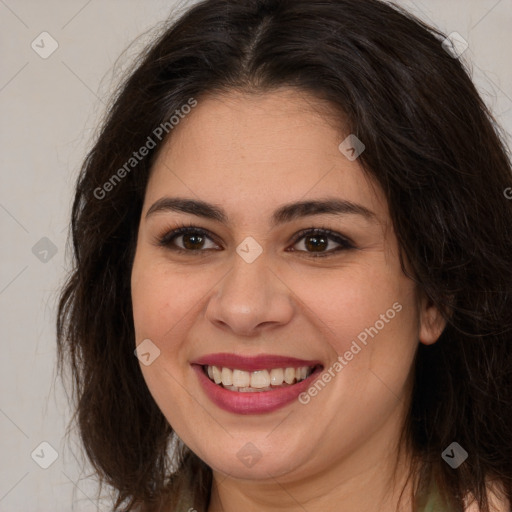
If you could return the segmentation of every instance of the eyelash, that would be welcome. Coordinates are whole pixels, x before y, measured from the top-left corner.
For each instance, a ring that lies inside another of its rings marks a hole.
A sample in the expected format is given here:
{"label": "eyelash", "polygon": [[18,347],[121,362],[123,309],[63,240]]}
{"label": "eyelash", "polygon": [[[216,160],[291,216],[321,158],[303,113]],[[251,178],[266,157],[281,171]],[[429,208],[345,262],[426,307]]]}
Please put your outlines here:
{"label": "eyelash", "polygon": [[[157,245],[164,247],[179,253],[197,256],[206,256],[207,250],[203,249],[193,250],[184,249],[173,245],[173,241],[181,235],[190,234],[198,235],[208,238],[219,246],[214,237],[209,231],[191,224],[181,224],[173,229],[156,238]],[[299,231],[293,238],[292,245],[296,244],[302,239],[310,235],[321,235],[341,245],[339,247],[323,253],[315,253],[302,250],[292,252],[301,252],[306,253],[314,258],[323,257],[330,257],[342,250],[356,249],[354,244],[347,238],[327,228],[319,227],[312,227]]]}
{"label": "eyelash", "polygon": [[[215,237],[208,231],[191,224],[181,224],[174,229],[167,232],[162,236],[157,237],[156,244],[182,254],[187,253],[196,256],[206,256],[206,252],[212,249],[205,249],[189,250],[173,245],[173,241],[181,235],[189,235],[187,234],[199,235],[208,238],[218,245],[215,241]],[[300,231],[293,237],[292,246],[309,235],[322,235],[340,245],[341,246],[323,253],[315,253],[301,250],[295,252],[304,252],[315,258],[323,258],[331,256],[342,250],[355,249],[354,244],[347,238],[327,228],[319,227],[311,227]]]}

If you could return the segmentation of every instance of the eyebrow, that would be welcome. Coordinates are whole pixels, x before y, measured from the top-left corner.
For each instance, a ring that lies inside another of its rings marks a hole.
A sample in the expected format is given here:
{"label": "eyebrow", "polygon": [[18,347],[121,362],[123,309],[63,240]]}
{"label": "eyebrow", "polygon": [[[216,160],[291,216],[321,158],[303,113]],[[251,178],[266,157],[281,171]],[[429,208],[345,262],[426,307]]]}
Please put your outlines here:
{"label": "eyebrow", "polygon": [[[373,221],[378,220],[374,213],[362,205],[345,200],[334,198],[319,200],[302,201],[286,204],[278,208],[273,214],[271,220],[272,227],[301,218],[313,215],[323,214],[346,215],[359,215],[368,220]],[[173,211],[190,214],[207,219],[213,220],[228,225],[230,221],[225,211],[220,207],[204,201],[182,198],[163,197],[155,202],[149,209],[146,214],[146,218],[158,212],[169,212]]]}

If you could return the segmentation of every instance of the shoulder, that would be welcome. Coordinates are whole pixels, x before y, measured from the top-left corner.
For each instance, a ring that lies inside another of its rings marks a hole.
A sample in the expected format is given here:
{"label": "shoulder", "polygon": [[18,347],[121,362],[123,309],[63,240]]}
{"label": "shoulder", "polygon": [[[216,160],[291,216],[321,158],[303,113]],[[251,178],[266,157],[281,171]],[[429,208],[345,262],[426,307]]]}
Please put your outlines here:
{"label": "shoulder", "polygon": [[[490,512],[511,512],[512,508],[511,504],[506,497],[502,484],[494,482],[488,481],[487,486],[488,499],[489,499]],[[464,510],[466,512],[480,512],[480,508],[471,496],[466,499],[466,506]]]}

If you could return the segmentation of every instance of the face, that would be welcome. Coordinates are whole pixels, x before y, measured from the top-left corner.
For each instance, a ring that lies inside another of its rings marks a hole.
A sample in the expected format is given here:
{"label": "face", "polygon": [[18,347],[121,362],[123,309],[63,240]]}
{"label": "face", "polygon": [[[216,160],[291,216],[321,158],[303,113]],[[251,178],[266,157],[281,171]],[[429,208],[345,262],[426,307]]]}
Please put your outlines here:
{"label": "face", "polygon": [[348,136],[326,118],[325,105],[313,98],[285,89],[262,95],[234,93],[202,99],[174,130],[157,158],[148,183],[141,217],[131,283],[136,342],[149,354],[140,366],[149,390],[168,421],[186,445],[215,470],[240,478],[259,479],[280,475],[282,482],[324,472],[352,458],[354,473],[372,462],[373,455],[383,453],[398,434],[410,389],[412,363],[419,342],[434,343],[442,329],[435,310],[400,269],[397,243],[384,194],[364,173],[357,160],[350,159],[337,147]]}

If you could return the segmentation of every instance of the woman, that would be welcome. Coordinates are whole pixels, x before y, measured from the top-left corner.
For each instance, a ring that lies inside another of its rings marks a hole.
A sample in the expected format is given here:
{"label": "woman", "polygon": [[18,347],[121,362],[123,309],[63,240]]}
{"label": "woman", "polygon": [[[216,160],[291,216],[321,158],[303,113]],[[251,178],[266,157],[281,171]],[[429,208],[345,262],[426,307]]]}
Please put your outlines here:
{"label": "woman", "polygon": [[512,203],[503,194],[512,181],[510,162],[493,120],[460,61],[447,48],[445,36],[406,13],[377,0],[206,0],[191,8],[149,48],[123,86],[82,169],[75,196],[72,227],[75,267],[61,297],[58,321],[59,364],[72,368],[79,431],[87,454],[100,478],[116,490],[115,510],[209,511],[255,510],[362,511],[509,511],[512,495],[512,266]]}

